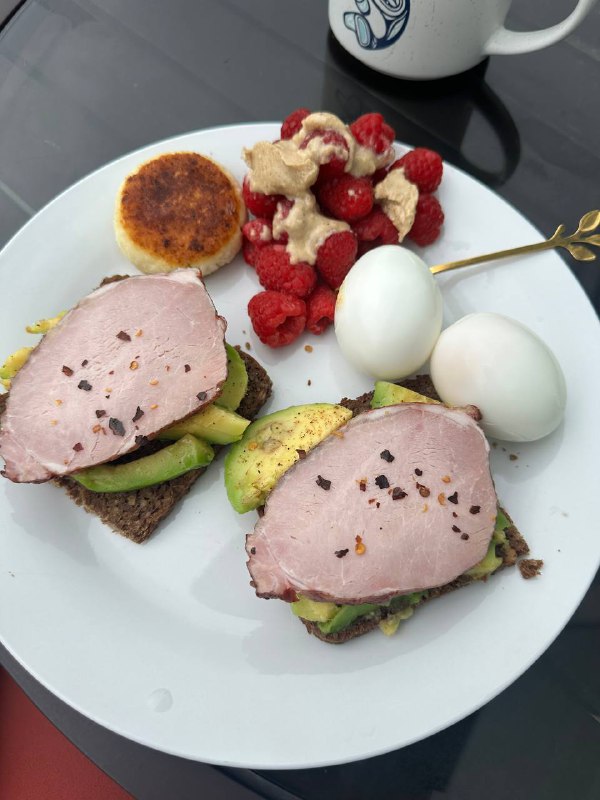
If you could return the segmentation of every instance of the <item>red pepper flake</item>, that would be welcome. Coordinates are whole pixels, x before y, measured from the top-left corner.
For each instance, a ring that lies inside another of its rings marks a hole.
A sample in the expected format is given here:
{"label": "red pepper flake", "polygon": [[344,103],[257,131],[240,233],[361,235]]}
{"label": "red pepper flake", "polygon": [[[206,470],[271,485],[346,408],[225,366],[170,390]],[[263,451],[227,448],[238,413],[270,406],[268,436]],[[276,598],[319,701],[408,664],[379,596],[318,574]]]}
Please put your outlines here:
{"label": "red pepper flake", "polygon": [[112,371],[109,371],[108,375],[114,375],[114,370],[110,370]]}
{"label": "red pepper flake", "polygon": [[95,414],[97,418],[101,418],[105,416],[106,415],[106,411],[102,409],[97,409],[95,412]]}
{"label": "red pepper flake", "polygon": [[58,406],[62,405],[63,401],[60,399],[55,399],[54,402],[56,406]]}
{"label": "red pepper flake", "polygon": [[74,371],[70,367],[63,365],[62,367],[62,371],[65,375],[69,377],[73,375]]}
{"label": "red pepper flake", "polygon": [[92,389],[92,385],[86,380],[81,380],[79,383],[77,388],[85,391],[89,391]]}
{"label": "red pepper flake", "polygon": [[380,489],[385,489],[389,488],[389,482],[386,476],[384,475],[380,475],[375,478],[375,482]]}
{"label": "red pepper flake", "polygon": [[457,525],[453,525],[452,528],[453,531],[460,534],[461,530]]}
{"label": "red pepper flake", "polygon": [[422,476],[423,472],[421,469],[417,468],[414,471],[417,476]]}
{"label": "red pepper flake", "polygon": [[159,380],[155,378],[154,378],[149,381],[149,385],[154,386],[158,385],[159,384]]}
{"label": "red pepper flake", "polygon": [[203,391],[201,391],[196,395],[197,399],[201,402],[205,401],[207,398],[207,392]]}
{"label": "red pepper flake", "polygon": [[420,495],[425,498],[429,496],[430,494],[430,489],[425,486],[417,482],[416,485]]}
{"label": "red pepper flake", "polygon": [[445,475],[440,479],[445,483],[449,483],[451,482],[451,478],[449,475]]}
{"label": "red pepper flake", "polygon": [[137,406],[136,411],[132,419],[132,422],[137,422],[144,414],[144,413],[139,406]]}
{"label": "red pepper flake", "polygon": [[131,336],[127,333],[126,332],[121,330],[116,336],[119,339],[123,341],[131,341]]}
{"label": "red pepper flake", "polygon": [[102,426],[99,424],[95,424],[92,428],[92,432],[97,433],[98,433],[102,430]]}
{"label": "red pepper flake", "polygon": [[316,482],[319,487],[327,491],[330,490],[331,486],[331,481],[324,478],[320,475],[317,476]]}
{"label": "red pepper flake", "polygon": [[440,505],[444,506],[446,501],[446,497],[444,493],[440,493],[437,498]]}
{"label": "red pepper flake", "polygon": [[447,500],[453,504],[457,504],[458,502],[458,494],[456,490],[452,495],[448,496]]}
{"label": "red pepper flake", "polygon": [[138,369],[139,365],[138,361],[134,360],[132,360],[129,366],[130,370],[134,370]]}
{"label": "red pepper flake", "polygon": [[406,498],[407,494],[404,490],[399,487],[395,487],[393,488],[391,496],[392,496],[392,500],[396,500]]}
{"label": "red pepper flake", "polygon": [[355,536],[355,552],[357,555],[361,555],[365,553],[366,547],[360,535]]}
{"label": "red pepper flake", "polygon": [[251,555],[255,555],[256,553],[256,547],[254,546],[253,545],[250,549],[250,553]]}
{"label": "red pepper flake", "polygon": [[375,498],[370,498],[368,501],[369,504],[373,504],[375,502]]}
{"label": "red pepper flake", "polygon": [[469,538],[469,534],[467,533],[462,533],[460,538],[462,539],[460,540],[468,540]]}
{"label": "red pepper flake", "polygon": [[90,362],[86,359],[84,359],[81,363],[81,367],[85,367]]}
{"label": "red pepper flake", "polygon": [[454,511],[453,510],[452,515],[455,518],[459,517],[458,516],[458,514]]}
{"label": "red pepper flake", "polygon": [[380,508],[380,502],[376,502],[376,508]]}
{"label": "red pepper flake", "polygon": [[119,436],[125,436],[125,430],[124,426],[122,422],[116,418],[109,418],[109,427],[112,431],[114,435]]}
{"label": "red pepper flake", "polygon": [[147,443],[148,440],[146,436],[141,435],[137,435],[134,440],[136,445],[141,446]]}
{"label": "red pepper flake", "polygon": [[73,450],[77,452],[79,452],[83,450],[83,445],[79,442],[78,442],[73,446]]}
{"label": "red pepper flake", "polygon": [[481,507],[478,505],[472,505],[469,510],[470,513],[473,514],[478,514],[480,511]]}
{"label": "red pepper flake", "polygon": [[346,549],[342,549],[338,550],[334,553],[337,558],[342,558],[348,554],[349,550],[347,547]]}
{"label": "red pepper flake", "polygon": [[380,457],[385,461],[389,463],[394,462],[395,458],[390,452],[388,449],[386,449],[380,453]]}
{"label": "red pepper flake", "polygon": [[170,371],[171,367],[170,365],[166,365],[166,370],[167,372]]}
{"label": "red pepper flake", "polygon": [[300,460],[304,459],[306,456],[306,451],[302,449],[297,449],[296,451]]}
{"label": "red pepper flake", "polygon": [[361,479],[358,483],[359,488],[361,492],[366,492],[367,484],[367,483],[366,479]]}
{"label": "red pepper flake", "polygon": [[185,364],[184,366],[184,370],[187,374],[191,369],[191,368],[189,364]]}
{"label": "red pepper flake", "polygon": [[135,332],[135,336],[138,337],[142,335],[143,334],[143,330],[141,329],[137,329]]}

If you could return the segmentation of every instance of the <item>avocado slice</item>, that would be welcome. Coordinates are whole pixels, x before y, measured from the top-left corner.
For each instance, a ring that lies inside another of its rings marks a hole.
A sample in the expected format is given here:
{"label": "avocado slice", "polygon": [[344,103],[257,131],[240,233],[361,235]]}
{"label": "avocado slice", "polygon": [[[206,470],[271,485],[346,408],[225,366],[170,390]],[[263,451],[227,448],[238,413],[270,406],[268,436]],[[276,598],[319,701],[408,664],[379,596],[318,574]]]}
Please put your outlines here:
{"label": "avocado slice", "polygon": [[505,532],[505,528],[509,527],[510,523],[500,509],[498,509],[494,531],[485,557],[477,564],[464,573],[475,580],[480,580],[490,575],[498,569],[502,563],[503,559],[496,555],[496,545],[503,545],[507,543],[507,538]]}
{"label": "avocado slice", "polygon": [[326,622],[318,623],[321,631],[326,634],[336,633],[346,628],[359,617],[367,615],[372,612],[379,611],[380,605],[365,603],[354,605],[343,605],[339,607],[336,615]]}
{"label": "avocado slice", "polygon": [[173,479],[191,470],[206,466],[214,459],[214,452],[208,443],[189,435],[185,435],[176,442],[153,454],[122,464],[105,464],[85,469],[71,475],[70,477],[91,491],[104,493],[129,491],[146,487]]}
{"label": "avocado slice", "polygon": [[178,440],[187,433],[215,444],[227,444],[238,441],[250,424],[248,420],[232,411],[211,404],[199,412],[188,418],[166,429],[159,434],[159,438],[165,440]]}
{"label": "avocado slice", "polygon": [[233,347],[227,343],[225,344],[227,355],[227,379],[223,385],[220,396],[214,401],[216,405],[231,411],[236,411],[240,404],[247,390],[248,380],[248,374],[244,363],[238,351]]}
{"label": "avocado slice", "polygon": [[309,621],[322,622],[326,622],[338,613],[339,608],[335,603],[327,602],[313,601],[300,595],[296,602],[291,603],[291,610],[297,616]]}
{"label": "avocado slice", "polygon": [[21,347],[6,358],[6,360],[0,369],[0,381],[5,388],[10,388],[10,381],[27,361],[34,347]]}
{"label": "avocado slice", "polygon": [[378,408],[401,403],[417,403],[440,404],[439,402],[433,399],[396,384],[384,381],[376,381],[373,396],[371,403],[371,408]]}
{"label": "avocado slice", "polygon": [[225,460],[225,482],[228,498],[235,510],[242,514],[263,504],[268,494],[286,470],[298,460],[302,454],[311,449],[352,417],[352,412],[342,406],[324,403],[289,407],[260,418],[247,428],[241,440],[232,446]]}

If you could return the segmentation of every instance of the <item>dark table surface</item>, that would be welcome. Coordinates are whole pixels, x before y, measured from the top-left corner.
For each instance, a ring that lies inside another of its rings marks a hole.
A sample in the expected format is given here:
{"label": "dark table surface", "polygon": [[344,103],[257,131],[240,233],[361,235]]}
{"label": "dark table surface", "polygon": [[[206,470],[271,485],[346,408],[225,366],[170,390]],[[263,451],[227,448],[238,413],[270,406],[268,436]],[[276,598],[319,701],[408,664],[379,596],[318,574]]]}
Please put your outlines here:
{"label": "dark table surface", "polygon": [[[21,4],[2,0],[0,14],[15,10],[0,32],[0,246],[57,193],[100,165],[137,147],[183,132],[222,124],[281,119],[297,106],[331,110],[347,120],[372,109],[383,113],[403,142],[436,148],[448,161],[479,177],[549,235],[559,221],[574,227],[583,212],[600,206],[600,6],[569,39],[543,52],[513,57],[496,57],[460,77],[429,83],[402,82],[371,72],[343,53],[328,34],[325,0],[290,3],[264,0],[27,0]],[[53,697],[0,648],[0,660],[43,712],[84,752],[137,798],[324,798],[469,799],[555,800],[596,800],[600,795],[600,585],[597,577],[577,612],[553,645],[521,678],[481,710],[443,732],[397,752],[359,763],[324,769],[275,772],[218,769],[152,751],[97,726]],[[574,4],[557,0],[517,0],[509,17],[510,26],[522,30],[553,24]],[[600,307],[600,271],[597,266],[568,262],[598,311]]]}

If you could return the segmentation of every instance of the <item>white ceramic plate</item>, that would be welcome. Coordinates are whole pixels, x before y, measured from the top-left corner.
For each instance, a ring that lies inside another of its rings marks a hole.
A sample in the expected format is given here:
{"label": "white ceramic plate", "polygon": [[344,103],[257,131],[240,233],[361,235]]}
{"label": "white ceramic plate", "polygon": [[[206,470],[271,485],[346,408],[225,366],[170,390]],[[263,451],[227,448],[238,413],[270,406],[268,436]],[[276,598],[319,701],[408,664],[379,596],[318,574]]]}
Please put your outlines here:
{"label": "white ceramic plate", "polygon": [[[0,480],[0,635],[7,649],[46,687],[83,714],[126,737],[176,755],[226,765],[269,768],[306,767],[351,761],[395,749],[429,735],[467,715],[514,681],[551,643],[572,614],[593,577],[600,558],[596,519],[600,340],[597,319],[581,289],[557,254],[548,253],[520,261],[441,276],[446,324],[471,311],[498,311],[523,321],[544,338],[562,363],[570,392],[565,423],[542,442],[493,450],[493,469],[499,496],[532,546],[532,555],[546,560],[542,578],[525,582],[515,568],[423,607],[390,639],[377,631],[337,648],[309,636],[284,603],[256,599],[245,566],[244,535],[254,525],[254,513],[239,517],[229,508],[223,486],[222,460],[212,466],[158,532],[142,547],[125,540],[79,509],[52,485],[16,485]],[[0,273],[4,298],[0,337],[4,354],[25,343],[24,324],[70,306],[108,274],[133,272],[117,249],[112,232],[113,201],[120,182],[142,160],[162,152],[192,148],[216,158],[242,179],[241,147],[279,135],[276,125],[249,125],[198,132],[153,145],[110,164],[66,191],[25,226],[0,254]],[[332,331],[319,339],[308,335],[294,346],[274,351],[260,345],[251,330],[244,308],[258,286],[254,273],[239,259],[206,281],[218,309],[229,321],[228,341],[247,343],[273,377],[275,391],[269,408],[357,395],[372,386],[342,361]],[[430,264],[539,239],[539,234],[517,212],[479,183],[449,166],[439,195],[448,217],[442,239],[425,253]]]}

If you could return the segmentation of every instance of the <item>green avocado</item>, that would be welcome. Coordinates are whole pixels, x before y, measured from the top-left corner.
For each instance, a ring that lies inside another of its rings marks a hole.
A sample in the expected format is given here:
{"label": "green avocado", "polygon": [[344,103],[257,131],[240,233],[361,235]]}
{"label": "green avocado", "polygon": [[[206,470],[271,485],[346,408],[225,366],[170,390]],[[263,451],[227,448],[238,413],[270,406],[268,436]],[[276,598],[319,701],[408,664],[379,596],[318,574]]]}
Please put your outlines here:
{"label": "green avocado", "polygon": [[439,404],[439,402],[428,397],[393,383],[382,381],[376,381],[373,396],[371,403],[371,408],[378,408],[407,402],[435,404]]}
{"label": "green avocado", "polygon": [[225,482],[228,498],[235,510],[242,514],[263,504],[268,494],[286,470],[294,464],[299,458],[351,418],[352,412],[342,406],[323,403],[289,407],[258,419],[247,428],[241,440],[232,446],[225,460]]}
{"label": "green avocado", "polygon": [[234,412],[218,406],[214,404],[210,404],[199,412],[188,418],[166,429],[159,434],[159,439],[176,440],[187,434],[203,439],[211,443],[223,445],[238,441],[250,424],[250,422]]}
{"label": "green avocado", "polygon": [[300,595],[296,602],[291,603],[291,610],[297,616],[309,621],[322,622],[326,622],[332,618],[338,612],[339,608],[335,603],[327,602],[313,601]]}
{"label": "green avocado", "polygon": [[73,474],[70,477],[91,491],[104,493],[130,491],[171,480],[191,470],[206,466],[214,459],[214,452],[209,444],[190,435],[185,435],[176,442],[153,454],[122,464],[105,464],[85,469]]}
{"label": "green avocado", "polygon": [[331,634],[336,633],[346,628],[359,617],[365,616],[373,612],[379,611],[380,606],[368,603],[354,605],[345,605],[339,606],[336,614],[328,621],[318,623],[321,631],[326,634]]}
{"label": "green avocado", "polygon": [[233,347],[226,343],[227,361],[227,379],[223,385],[220,396],[214,401],[216,405],[231,411],[237,410],[247,390],[248,380],[248,374],[244,363],[238,351]]}
{"label": "green avocado", "polygon": [[464,573],[473,579],[480,580],[489,576],[499,568],[503,560],[501,556],[496,555],[496,545],[504,545],[508,542],[505,532],[505,528],[509,527],[510,523],[500,509],[498,509],[494,531],[486,555],[480,562]]}

